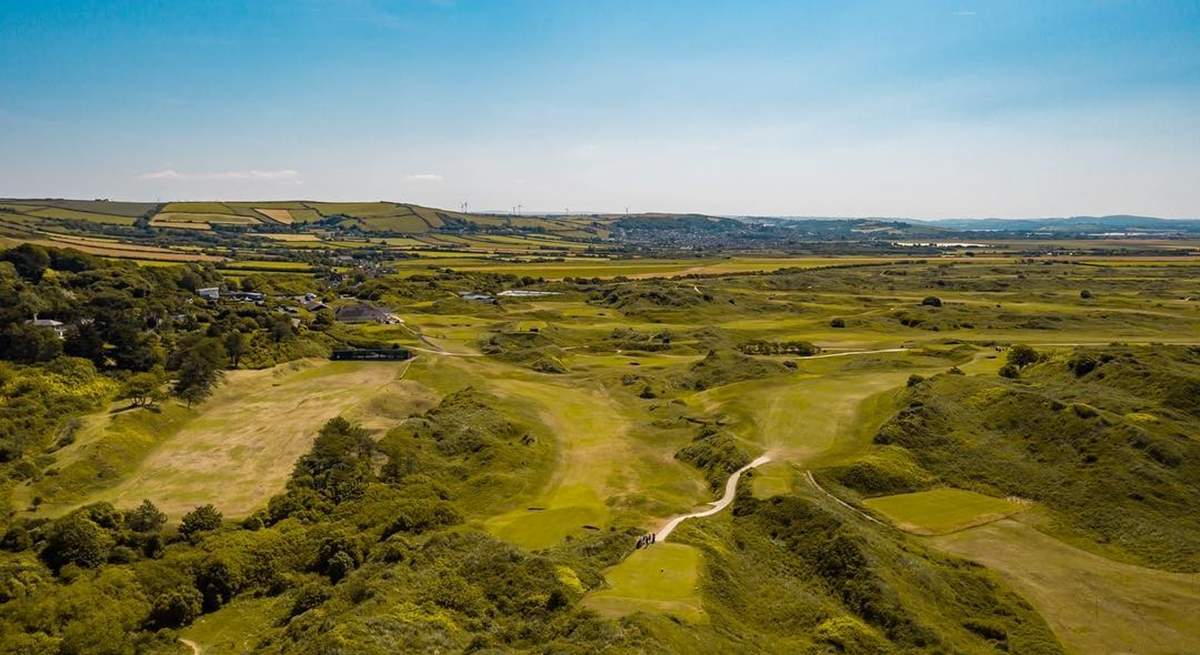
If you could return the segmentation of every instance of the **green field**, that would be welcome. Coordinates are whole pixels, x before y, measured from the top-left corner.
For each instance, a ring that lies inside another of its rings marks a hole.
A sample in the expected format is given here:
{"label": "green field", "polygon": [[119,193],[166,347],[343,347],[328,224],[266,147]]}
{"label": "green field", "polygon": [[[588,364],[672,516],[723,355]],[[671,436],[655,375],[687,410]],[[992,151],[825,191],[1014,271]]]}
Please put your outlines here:
{"label": "green field", "polygon": [[867,499],[863,504],[870,509],[880,513],[906,531],[927,535],[946,534],[1003,518],[1026,509],[1025,505],[1012,500],[993,498],[976,493],[957,489],[942,488],[933,490]]}
{"label": "green field", "polygon": [[[395,381],[398,370],[389,364],[300,362],[262,371],[231,372],[228,383],[209,402],[192,410],[171,406],[158,415],[93,416],[94,426],[85,431],[72,446],[60,452],[58,463],[63,472],[56,478],[61,490],[44,507],[56,514],[82,503],[103,500],[125,505],[149,498],[173,518],[205,502],[217,503],[229,516],[247,515],[282,487],[295,459],[311,445],[310,426],[341,413],[354,414],[361,421],[372,424],[372,414],[355,408],[378,407],[384,397],[393,403],[407,403],[406,385]],[[89,471],[115,464],[126,469],[116,485],[88,483]],[[78,469],[77,482],[66,483]]]}
{"label": "green field", "polygon": [[605,615],[621,616],[641,612],[671,615],[690,623],[701,623],[705,621],[699,589],[701,559],[699,551],[690,546],[664,543],[635,552],[623,562],[606,573],[608,587],[587,597],[583,604]]}

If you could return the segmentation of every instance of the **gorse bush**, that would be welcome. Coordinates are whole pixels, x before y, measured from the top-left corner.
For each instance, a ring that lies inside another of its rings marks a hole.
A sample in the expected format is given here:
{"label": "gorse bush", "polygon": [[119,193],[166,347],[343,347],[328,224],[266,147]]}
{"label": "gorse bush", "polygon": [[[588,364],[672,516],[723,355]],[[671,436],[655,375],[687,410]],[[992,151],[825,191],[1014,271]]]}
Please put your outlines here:
{"label": "gorse bush", "polygon": [[[1018,496],[1035,500],[1051,511],[1057,531],[1078,538],[1084,538],[1151,566],[1191,571],[1200,570],[1200,521],[1193,509],[1200,501],[1200,444],[1185,436],[1200,428],[1196,416],[1178,407],[1176,392],[1200,381],[1200,361],[1134,352],[1080,350],[1064,357],[1024,365],[1022,386],[978,377],[940,375],[910,389],[911,404],[881,427],[875,443],[900,446],[920,467],[943,483],[995,496]],[[843,481],[866,492],[870,489],[843,475]],[[1017,360],[1028,362],[1033,356],[1021,356]]]}

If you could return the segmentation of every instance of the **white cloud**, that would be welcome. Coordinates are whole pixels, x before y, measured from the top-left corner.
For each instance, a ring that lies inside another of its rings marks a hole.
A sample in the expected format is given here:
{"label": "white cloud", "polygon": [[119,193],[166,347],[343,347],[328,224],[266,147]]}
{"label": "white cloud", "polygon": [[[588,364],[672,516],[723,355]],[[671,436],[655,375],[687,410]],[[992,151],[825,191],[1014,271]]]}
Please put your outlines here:
{"label": "white cloud", "polygon": [[182,175],[173,169],[166,169],[152,172],[144,173],[138,176],[138,179],[147,180],[182,179]]}
{"label": "white cloud", "polygon": [[404,177],[405,181],[418,182],[440,182],[445,179],[442,175],[431,173],[419,173],[417,174],[411,174]]}
{"label": "white cloud", "polygon": [[174,169],[167,169],[144,173],[137,177],[142,180],[240,180],[273,181],[297,183],[301,182],[299,172],[291,169],[271,170],[256,170],[258,169],[196,173],[182,173]]}
{"label": "white cloud", "polygon": [[953,15],[958,16],[975,16],[977,12],[970,10],[959,10],[954,12],[953,11]]}

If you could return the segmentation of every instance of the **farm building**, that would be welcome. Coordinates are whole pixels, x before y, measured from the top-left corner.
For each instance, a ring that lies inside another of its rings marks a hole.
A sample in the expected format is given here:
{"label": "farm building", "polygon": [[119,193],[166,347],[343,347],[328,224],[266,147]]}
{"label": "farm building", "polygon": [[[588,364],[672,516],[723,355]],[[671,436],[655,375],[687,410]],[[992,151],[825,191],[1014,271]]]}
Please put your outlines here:
{"label": "farm building", "polygon": [[210,300],[218,300],[220,293],[218,287],[197,288],[197,294],[201,297]]}
{"label": "farm building", "polygon": [[52,329],[59,338],[64,338],[65,336],[66,329],[63,323],[59,321],[50,319],[34,318],[25,322],[25,323],[34,327]]}

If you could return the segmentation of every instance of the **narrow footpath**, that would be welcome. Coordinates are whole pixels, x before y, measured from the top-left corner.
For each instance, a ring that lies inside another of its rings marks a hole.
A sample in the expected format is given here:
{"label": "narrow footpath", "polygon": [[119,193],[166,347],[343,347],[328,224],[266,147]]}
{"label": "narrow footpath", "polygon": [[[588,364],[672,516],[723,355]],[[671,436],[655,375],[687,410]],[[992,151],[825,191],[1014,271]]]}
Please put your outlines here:
{"label": "narrow footpath", "polygon": [[742,473],[748,470],[765,464],[771,460],[770,455],[763,455],[731,474],[726,483],[724,494],[720,500],[710,503],[710,508],[700,511],[674,517],[662,528],[655,535],[655,541],[660,542],[665,541],[677,526],[688,519],[705,517],[713,515],[721,511],[731,504],[735,496],[738,482]]}

